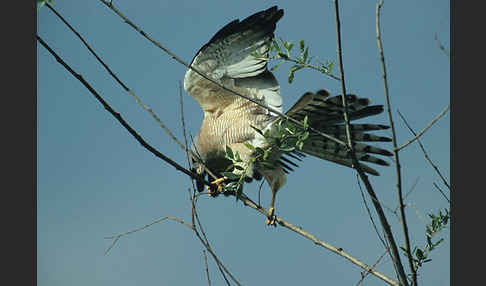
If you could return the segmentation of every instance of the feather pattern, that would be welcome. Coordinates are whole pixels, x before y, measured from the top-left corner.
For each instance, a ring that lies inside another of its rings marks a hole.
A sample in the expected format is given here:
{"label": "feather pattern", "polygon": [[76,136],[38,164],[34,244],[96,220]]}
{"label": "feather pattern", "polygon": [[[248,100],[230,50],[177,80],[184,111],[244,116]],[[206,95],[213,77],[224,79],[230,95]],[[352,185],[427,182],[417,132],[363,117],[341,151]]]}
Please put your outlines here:
{"label": "feather pattern", "polygon": [[[286,114],[289,116],[298,120],[302,120],[307,116],[309,124],[312,128],[342,140],[346,139],[346,128],[344,124],[344,109],[341,96],[336,96],[330,97],[330,93],[326,90],[320,90],[315,93],[309,92],[305,93],[289,110]],[[345,166],[352,167],[351,157],[342,145],[316,134],[311,134],[304,143],[302,150],[303,153],[334,162]],[[346,96],[348,104],[348,112],[350,120],[355,120],[381,113],[384,108],[380,105],[370,106],[370,100],[366,98],[360,98],[353,94],[350,94]],[[368,133],[369,131],[384,130],[390,128],[386,125],[368,124],[350,124],[350,128],[352,141],[371,142],[390,142],[391,138]],[[362,143],[352,142],[358,161],[363,161],[385,166],[390,164],[384,160],[369,154],[375,154],[385,156],[393,156],[388,150]],[[371,167],[361,164],[365,172],[375,175],[379,175],[379,173]]]}
{"label": "feather pattern", "polygon": [[[184,90],[199,103],[204,113],[202,124],[191,148],[215,174],[221,175],[231,163],[225,156],[226,147],[230,147],[234,153],[238,152],[243,162],[240,166],[247,170],[245,181],[266,179],[272,190],[272,208],[275,194],[286,182],[286,174],[298,168],[297,161],[301,161],[308,155],[313,156],[345,166],[352,167],[351,158],[344,148],[334,142],[316,134],[311,133],[304,143],[302,150],[294,150],[290,152],[272,151],[266,164],[258,162],[251,165],[247,163],[254,152],[246,147],[244,143],[249,143],[256,147],[265,148],[270,144],[256,129],[273,131],[275,124],[282,120],[271,112],[226,90],[202,77],[192,69],[188,69],[184,78]],[[197,51],[190,65],[219,83],[278,111],[283,111],[279,85],[273,74],[268,70],[266,60],[252,56],[255,51],[261,54],[267,54],[278,22],[284,14],[283,10],[275,6],[254,14],[241,21],[237,19],[224,26],[204,45]],[[307,117],[311,127],[342,140],[346,137],[341,96],[331,96],[329,91],[323,89],[313,93],[307,91],[285,114],[300,121]],[[351,127],[353,144],[357,158],[364,171],[377,176],[377,171],[361,162],[366,162],[378,165],[389,165],[378,156],[391,156],[390,152],[377,146],[368,145],[367,142],[388,142],[390,138],[369,133],[375,131],[386,130],[388,126],[375,124],[352,123]],[[370,100],[351,94],[346,95],[350,119],[355,120],[378,114],[384,111],[382,105],[370,105]],[[197,163],[193,165],[203,179],[207,175]],[[198,191],[204,190],[202,180],[197,180]]]}

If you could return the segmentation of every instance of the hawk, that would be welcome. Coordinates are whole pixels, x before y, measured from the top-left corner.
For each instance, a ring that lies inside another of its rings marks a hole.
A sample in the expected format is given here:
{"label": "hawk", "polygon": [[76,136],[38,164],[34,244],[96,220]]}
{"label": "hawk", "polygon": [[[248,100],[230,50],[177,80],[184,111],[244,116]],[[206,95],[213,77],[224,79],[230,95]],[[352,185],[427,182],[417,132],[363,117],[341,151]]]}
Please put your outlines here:
{"label": "hawk", "polygon": [[[269,225],[275,225],[275,199],[277,192],[286,182],[286,174],[298,165],[291,159],[299,160],[307,154],[348,167],[353,167],[351,157],[343,146],[311,131],[301,148],[290,151],[274,151],[268,156],[267,165],[249,161],[254,152],[246,143],[262,148],[268,147],[269,142],[263,135],[267,130],[271,133],[283,119],[276,114],[227,90],[204,78],[192,69],[188,69],[184,78],[184,90],[199,103],[204,113],[204,117],[198,134],[194,139],[191,148],[192,152],[198,156],[205,166],[222,179],[214,181],[219,184],[226,179],[222,174],[232,162],[225,157],[227,147],[241,156],[240,168],[233,170],[234,174],[241,174],[241,169],[245,169],[245,181],[265,179],[273,192],[269,210],[270,215],[265,222]],[[267,68],[267,60],[254,56],[255,49],[259,54],[267,55],[273,38],[277,22],[283,17],[284,11],[275,6],[254,14],[241,21],[237,19],[231,22],[218,31],[196,54],[190,65],[228,88],[255,100],[282,113],[283,111],[279,85],[273,74]],[[309,127],[343,140],[346,136],[341,95],[331,97],[329,92],[323,89],[316,92],[306,92],[285,114],[300,121],[307,117]],[[365,142],[390,141],[391,139],[366,132],[387,129],[389,126],[373,124],[351,124],[352,138],[357,158],[364,172],[374,175],[379,175],[377,171],[361,162],[368,162],[380,165],[389,165],[386,161],[370,154],[391,156],[390,151],[355,141]],[[370,105],[370,100],[347,94],[349,118],[354,120],[378,114],[384,110],[382,105]],[[194,167],[203,179],[206,175],[200,163],[194,161]],[[199,181],[198,190],[203,191],[203,185]]]}

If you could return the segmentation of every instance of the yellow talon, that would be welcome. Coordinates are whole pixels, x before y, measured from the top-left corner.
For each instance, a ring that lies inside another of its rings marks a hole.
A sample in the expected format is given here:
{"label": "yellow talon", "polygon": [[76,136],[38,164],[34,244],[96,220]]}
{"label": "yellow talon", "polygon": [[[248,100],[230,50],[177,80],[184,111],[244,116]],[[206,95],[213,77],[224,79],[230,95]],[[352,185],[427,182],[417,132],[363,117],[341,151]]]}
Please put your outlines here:
{"label": "yellow talon", "polygon": [[270,207],[269,211],[270,213],[271,214],[267,217],[266,222],[267,225],[272,225],[276,227],[276,216],[274,214],[274,207]]}
{"label": "yellow talon", "polygon": [[[216,179],[209,184],[218,186],[217,187],[216,193],[221,193],[222,191],[223,185],[221,184],[229,178],[226,177],[223,177]],[[209,192],[211,197],[212,189],[208,186],[206,186],[206,187]]]}

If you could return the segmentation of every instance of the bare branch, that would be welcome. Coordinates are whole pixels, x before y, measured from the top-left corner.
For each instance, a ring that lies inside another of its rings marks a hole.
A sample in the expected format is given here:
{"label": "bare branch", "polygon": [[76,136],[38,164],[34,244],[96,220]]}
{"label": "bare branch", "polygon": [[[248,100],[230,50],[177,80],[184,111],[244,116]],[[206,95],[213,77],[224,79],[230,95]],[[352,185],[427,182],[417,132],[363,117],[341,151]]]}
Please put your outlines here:
{"label": "bare branch", "polygon": [[182,149],[184,146],[175,136],[169,129],[152,110],[151,108],[146,105],[136,96],[134,92],[129,89],[115,74],[104,62],[96,53],[78,32],[58,13],[50,4],[46,2],[45,5],[65,24],[81,41],[89,51],[107,71],[122,87],[122,88],[134,98],[138,104],[142,106],[158,123],[168,134]]}
{"label": "bare branch", "polygon": [[384,231],[385,232],[385,236],[391,249],[392,260],[398,277],[402,285],[408,285],[406,275],[402,266],[399,253],[392,232],[380,203],[366,175],[361,168],[354,151],[351,138],[350,123],[347,106],[346,95],[345,81],[342,55],[340,22],[338,1],[334,0],[336,24],[337,44],[337,50],[340,73],[342,93],[342,100],[344,108],[344,116],[346,127],[346,134],[348,147],[354,166],[358,173],[372,199],[373,204],[376,210]]}
{"label": "bare branch", "polygon": [[127,232],[112,236],[108,237],[105,237],[105,239],[112,239],[113,241],[109,248],[105,251],[105,256],[112,249],[120,238],[126,235],[134,233],[145,229],[155,224],[162,222],[162,221],[169,220],[177,222],[183,225],[192,230],[194,230],[192,226],[182,220],[179,219],[175,217],[167,216],[166,217],[160,218],[156,220],[151,223]]}
{"label": "bare branch", "polygon": [[[405,242],[405,247],[409,264],[410,271],[412,272],[412,285],[417,286],[417,275],[413,263],[410,246],[410,242],[404,204],[403,205],[402,188],[401,169],[397,147],[397,142],[393,119],[391,111],[391,106],[388,87],[387,76],[384,54],[382,45],[380,23],[380,11],[383,4],[383,0],[380,0],[376,6],[376,34],[377,42],[381,63],[384,85],[385,94],[387,111],[392,133],[392,142],[394,149],[393,150],[396,168],[397,182],[397,190],[400,209],[401,221]],[[399,272],[400,282],[406,286],[408,282],[402,266]]]}
{"label": "bare branch", "polygon": [[[415,136],[414,139],[415,141],[416,139],[420,147],[423,152],[425,157],[427,160],[435,170],[444,183],[448,188],[450,191],[450,186],[444,177],[441,173],[438,168],[432,161],[428,155],[423,145],[419,139],[419,134],[418,136],[408,123],[402,114],[398,111],[398,113],[401,118],[411,133]],[[444,111],[435,118],[439,119],[442,113],[449,109],[450,105],[450,104],[443,110]],[[433,123],[432,121],[431,124],[429,122],[429,128]]]}
{"label": "bare branch", "polygon": [[[225,274],[226,272],[230,277],[237,285],[242,286],[239,282],[226,267],[220,260],[216,255],[213,250],[205,233],[198,215],[197,212],[196,205],[199,194],[194,194],[191,203],[192,207],[191,210],[192,224],[194,231],[200,242],[204,245],[215,261],[221,274],[228,286],[231,286]],[[197,222],[199,228],[203,236],[200,235],[195,223]]]}
{"label": "bare branch", "polygon": [[81,75],[77,73],[58,56],[37,34],[36,36],[37,40],[52,54],[61,65],[65,68],[85,86],[91,93],[104,107],[108,112],[114,116],[141,145],[152,153],[156,156],[192,178],[196,179],[198,176],[192,172],[186,169],[168,157],[161,153],[150,145],[121,117],[120,113],[116,112],[91,86]]}
{"label": "bare branch", "polygon": [[444,197],[450,204],[450,200],[440,188],[434,183],[433,184],[437,189]]}
{"label": "bare branch", "polygon": [[366,199],[359,180],[359,176],[357,173],[357,181],[359,188],[363,201],[364,204],[369,217],[373,227],[378,237],[382,243],[385,248],[387,248],[387,246],[385,242],[381,237],[380,233],[374,221],[373,217],[366,201]]}
{"label": "bare branch", "polygon": [[[374,269],[368,265],[347,253],[341,248],[335,247],[317,238],[317,237],[306,231],[300,227],[296,226],[291,223],[286,221],[280,217],[276,217],[276,220],[279,225],[284,227],[310,240],[317,245],[325,248],[336,254],[340,255],[349,261],[367,271],[391,285],[399,285],[399,283],[379,272]],[[259,206],[244,194],[242,194],[241,199],[244,204],[254,209],[267,217],[271,214],[267,210]]]}
{"label": "bare branch", "polygon": [[[376,264],[373,264],[372,268],[375,268],[382,259],[388,253],[390,249],[388,247],[385,252],[379,257],[375,263]],[[362,278],[358,281],[357,285],[362,285],[362,283],[367,276],[370,272],[368,271],[364,271],[366,272],[362,273]]]}
{"label": "bare branch", "polygon": [[433,118],[431,122],[421,131],[417,134],[415,134],[414,133],[415,137],[409,140],[409,141],[397,148],[396,147],[397,151],[399,151],[407,146],[419,138],[436,122],[449,110],[450,106],[450,104],[448,104],[437,116]]}
{"label": "bare branch", "polygon": [[206,250],[203,250],[203,254],[204,258],[205,268],[208,282],[208,286],[211,286],[211,282],[208,268],[207,257],[205,251]]}

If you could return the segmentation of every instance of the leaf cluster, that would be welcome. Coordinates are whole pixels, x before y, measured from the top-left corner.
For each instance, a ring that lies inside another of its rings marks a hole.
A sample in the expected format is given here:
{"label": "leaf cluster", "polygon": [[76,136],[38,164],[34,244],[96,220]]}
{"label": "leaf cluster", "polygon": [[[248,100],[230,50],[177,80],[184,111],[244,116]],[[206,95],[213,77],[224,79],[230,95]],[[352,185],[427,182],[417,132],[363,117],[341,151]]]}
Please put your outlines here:
{"label": "leaf cluster", "polygon": [[[253,152],[248,162],[243,162],[238,152],[234,152],[229,146],[226,146],[225,158],[232,162],[222,174],[232,181],[225,185],[223,191],[232,191],[236,193],[236,200],[240,198],[245,177],[247,176],[249,166],[257,163],[270,169],[275,167],[275,163],[271,161],[270,155],[274,153],[291,152],[297,149],[302,150],[305,140],[309,137],[309,133],[308,129],[309,125],[307,115],[302,122],[302,127],[297,125],[286,119],[279,120],[271,133],[270,130],[263,131],[253,126],[254,130],[263,136],[266,141],[265,147],[257,147],[248,142],[242,143]],[[241,171],[241,174],[234,174],[236,170]]]}
{"label": "leaf cluster", "polygon": [[[295,72],[304,68],[309,68],[315,70],[339,80],[336,76],[332,75],[332,71],[334,66],[334,62],[326,60],[326,62],[322,63],[309,56],[309,46],[306,46],[304,40],[299,40],[299,55],[292,55],[292,50],[294,46],[294,43],[279,38],[280,44],[277,40],[273,39],[269,47],[269,52],[266,54],[260,54],[256,49],[251,55],[259,59],[268,60],[282,60],[270,69],[272,71],[276,70],[284,62],[288,62],[295,63],[289,68],[288,80],[289,84],[293,82],[295,76]],[[316,63],[312,64],[313,59]]]}
{"label": "leaf cluster", "polygon": [[[438,215],[432,214],[427,214],[432,221],[426,225],[426,245],[422,248],[415,246],[412,252],[412,258],[414,265],[415,270],[421,267],[425,262],[433,261],[428,256],[432,250],[434,250],[438,245],[445,240],[442,238],[435,242],[432,239],[436,234],[446,227],[450,219],[450,215],[449,210],[445,209],[443,214],[441,209]],[[407,253],[405,247],[400,247],[404,252],[407,257]]]}

